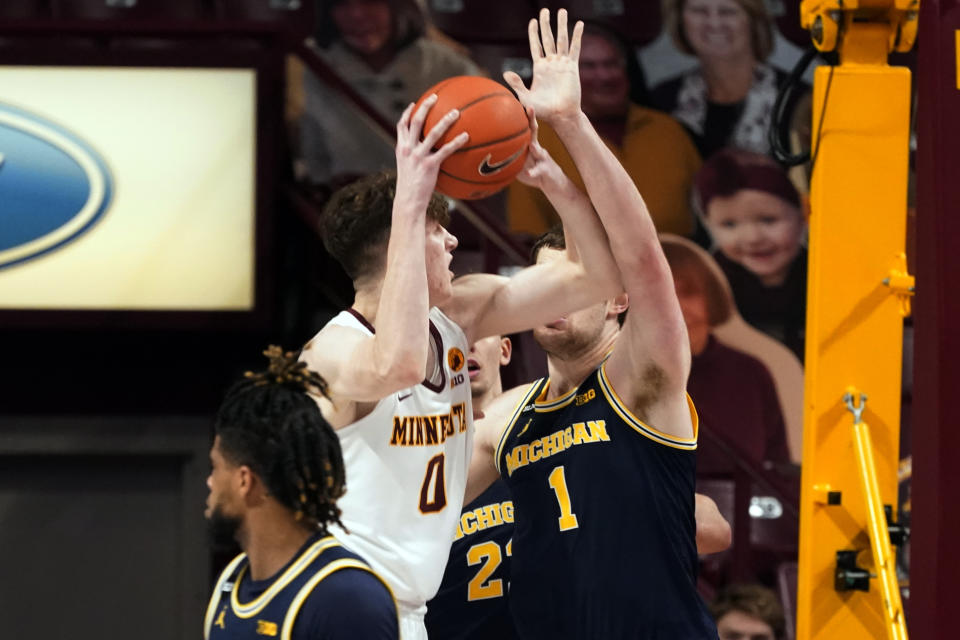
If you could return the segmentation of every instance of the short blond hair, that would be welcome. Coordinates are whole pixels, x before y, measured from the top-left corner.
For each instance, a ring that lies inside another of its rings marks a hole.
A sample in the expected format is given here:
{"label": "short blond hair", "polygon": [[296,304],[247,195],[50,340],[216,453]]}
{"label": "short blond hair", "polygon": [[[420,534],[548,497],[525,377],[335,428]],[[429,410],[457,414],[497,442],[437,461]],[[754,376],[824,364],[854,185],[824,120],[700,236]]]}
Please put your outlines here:
{"label": "short blond hair", "polygon": [[[773,49],[773,29],[770,16],[766,8],[764,0],[733,0],[747,13],[750,23],[750,30],[753,53],[757,61],[763,61],[769,56]],[[683,52],[692,55],[696,55],[689,43],[683,29],[682,14],[687,0],[663,0],[663,23],[678,49]]]}

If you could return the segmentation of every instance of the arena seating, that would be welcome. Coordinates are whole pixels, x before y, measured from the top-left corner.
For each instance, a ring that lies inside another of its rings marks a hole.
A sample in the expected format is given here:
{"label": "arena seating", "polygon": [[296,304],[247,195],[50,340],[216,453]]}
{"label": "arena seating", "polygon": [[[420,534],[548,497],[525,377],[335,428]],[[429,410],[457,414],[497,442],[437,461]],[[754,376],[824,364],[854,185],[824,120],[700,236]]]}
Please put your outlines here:
{"label": "arena seating", "polygon": [[605,24],[635,45],[641,46],[653,40],[661,32],[660,1],[614,0],[546,0],[545,5],[554,13],[561,8],[566,8],[574,18],[594,21]]}
{"label": "arena seating", "polygon": [[777,587],[781,600],[785,621],[785,640],[794,640],[796,633],[796,604],[797,596],[798,562],[782,562],[777,571]]}
{"label": "arena seating", "polygon": [[479,42],[495,43],[506,42],[526,42],[527,26],[529,20],[536,15],[539,5],[529,0],[488,0],[483,3],[469,0],[426,0],[430,19],[437,27],[452,38],[468,45]]}
{"label": "arena seating", "polygon": [[308,0],[220,0],[220,16],[227,21],[246,21],[283,26],[294,32],[301,33],[305,35],[313,29],[314,23],[314,11],[315,3]]}
{"label": "arena seating", "polygon": [[49,18],[52,15],[51,0],[4,0],[0,5],[0,19],[6,20],[32,20]]}
{"label": "arena seating", "polygon": [[60,0],[57,4],[57,17],[66,19],[121,20],[125,22],[175,21],[190,21],[213,17],[213,6],[206,0]]}
{"label": "arena seating", "polygon": [[530,58],[528,43],[517,43],[470,43],[469,48],[471,58],[493,79],[503,83],[502,73],[509,70],[517,73],[528,83],[532,76],[532,64]]}

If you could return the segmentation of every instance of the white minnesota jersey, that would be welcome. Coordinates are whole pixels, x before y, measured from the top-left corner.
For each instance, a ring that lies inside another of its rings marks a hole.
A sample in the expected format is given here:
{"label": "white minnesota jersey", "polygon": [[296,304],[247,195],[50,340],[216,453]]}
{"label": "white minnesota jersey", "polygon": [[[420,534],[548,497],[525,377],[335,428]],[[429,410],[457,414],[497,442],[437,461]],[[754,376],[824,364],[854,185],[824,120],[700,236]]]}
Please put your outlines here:
{"label": "white minnesota jersey", "polygon": [[[417,608],[435,595],[441,581],[461,511],[473,441],[472,403],[466,364],[467,343],[464,331],[435,307],[429,313],[432,348],[436,356],[433,374],[420,384],[381,399],[370,414],[338,431],[346,467],[346,494],[338,501],[346,531],[334,526],[330,531],[347,547],[359,554],[387,581],[400,603]],[[353,328],[372,336],[371,326],[352,310],[342,312],[328,323]]]}

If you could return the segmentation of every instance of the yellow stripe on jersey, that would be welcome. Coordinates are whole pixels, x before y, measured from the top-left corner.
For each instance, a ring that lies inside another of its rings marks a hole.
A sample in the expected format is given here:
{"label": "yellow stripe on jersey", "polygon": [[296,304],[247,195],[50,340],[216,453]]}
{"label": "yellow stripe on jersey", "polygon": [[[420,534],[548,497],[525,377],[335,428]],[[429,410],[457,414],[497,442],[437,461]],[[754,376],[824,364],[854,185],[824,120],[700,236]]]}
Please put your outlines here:
{"label": "yellow stripe on jersey", "polygon": [[283,589],[326,549],[341,545],[331,536],[326,536],[316,542],[303,552],[299,558],[263,593],[249,603],[240,603],[238,597],[239,587],[244,574],[249,566],[243,567],[238,575],[231,593],[231,604],[234,614],[241,618],[250,618],[257,614]]}
{"label": "yellow stripe on jersey", "polygon": [[[358,560],[350,558],[344,558],[332,562],[327,565],[311,578],[300,590],[292,602],[284,619],[281,635],[281,640],[290,640],[295,620],[306,599],[317,585],[331,574],[341,569],[354,568],[366,571],[372,574],[387,588],[396,609],[397,605],[396,599],[388,584],[366,564]],[[399,636],[399,614],[398,616],[398,638]]]}
{"label": "yellow stripe on jersey", "polygon": [[495,466],[500,473],[500,458],[505,443],[524,408],[542,385],[543,379],[533,383],[528,391],[523,397],[515,408],[509,421],[501,436],[495,452]]}
{"label": "yellow stripe on jersey", "polygon": [[572,389],[555,400],[548,402],[544,401],[549,389],[551,381],[548,379],[534,405],[535,411],[539,413],[548,412],[560,409],[570,404],[576,396],[577,388]]}
{"label": "yellow stripe on jersey", "polygon": [[604,363],[600,369],[598,378],[600,382],[601,389],[606,397],[609,404],[624,421],[635,430],[646,437],[656,442],[675,448],[692,451],[697,449],[698,425],[698,416],[692,400],[688,394],[686,394],[687,403],[690,411],[693,429],[693,438],[681,438],[664,433],[648,425],[633,415],[616,393],[606,376]]}
{"label": "yellow stripe on jersey", "polygon": [[208,640],[214,617],[219,606],[222,594],[223,587],[225,583],[233,573],[240,562],[246,558],[246,553],[241,553],[233,559],[221,573],[210,599],[206,613],[204,623],[204,640]]}

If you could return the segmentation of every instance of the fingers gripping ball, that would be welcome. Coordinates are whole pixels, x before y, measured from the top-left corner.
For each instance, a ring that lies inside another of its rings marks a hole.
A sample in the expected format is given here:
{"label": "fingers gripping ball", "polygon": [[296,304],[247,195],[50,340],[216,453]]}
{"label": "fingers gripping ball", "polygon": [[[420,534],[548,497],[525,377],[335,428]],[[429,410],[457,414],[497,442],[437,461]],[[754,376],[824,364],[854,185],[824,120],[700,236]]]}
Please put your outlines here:
{"label": "fingers gripping ball", "polygon": [[428,114],[423,127],[423,135],[427,134],[438,121],[453,108],[460,109],[460,117],[436,144],[437,149],[465,130],[469,135],[469,140],[441,164],[436,190],[455,199],[478,199],[492,195],[509,184],[524,166],[531,135],[528,119],[523,107],[510,90],[495,81],[486,78],[470,76],[457,76],[443,81],[426,91],[417,102],[417,109],[428,96],[437,93],[438,99]]}

